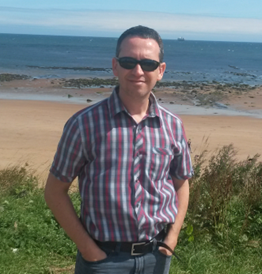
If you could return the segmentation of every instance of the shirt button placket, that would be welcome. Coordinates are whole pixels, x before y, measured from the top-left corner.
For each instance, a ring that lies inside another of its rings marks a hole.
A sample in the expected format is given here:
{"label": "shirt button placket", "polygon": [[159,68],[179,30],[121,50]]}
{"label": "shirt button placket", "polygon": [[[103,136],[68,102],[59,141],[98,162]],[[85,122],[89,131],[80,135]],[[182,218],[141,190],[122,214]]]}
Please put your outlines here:
{"label": "shirt button placket", "polygon": [[141,125],[138,125],[137,127],[137,131],[135,132],[140,133],[141,131]]}

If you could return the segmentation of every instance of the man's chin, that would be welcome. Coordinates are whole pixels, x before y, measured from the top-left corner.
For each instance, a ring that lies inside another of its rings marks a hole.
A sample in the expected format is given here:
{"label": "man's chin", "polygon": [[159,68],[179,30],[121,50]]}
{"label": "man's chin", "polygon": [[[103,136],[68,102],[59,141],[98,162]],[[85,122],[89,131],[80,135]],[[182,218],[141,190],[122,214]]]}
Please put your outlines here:
{"label": "man's chin", "polygon": [[139,98],[137,97],[143,98],[148,97],[151,91],[152,90],[150,90],[143,88],[136,88],[132,89],[132,95],[133,93],[134,97],[136,97]]}

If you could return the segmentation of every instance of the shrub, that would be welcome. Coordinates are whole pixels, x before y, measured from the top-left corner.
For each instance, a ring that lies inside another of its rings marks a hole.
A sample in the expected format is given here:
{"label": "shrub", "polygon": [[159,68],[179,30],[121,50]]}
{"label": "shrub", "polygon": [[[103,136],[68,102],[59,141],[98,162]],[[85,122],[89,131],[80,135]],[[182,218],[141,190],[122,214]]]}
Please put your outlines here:
{"label": "shrub", "polygon": [[197,240],[205,238],[212,241],[221,246],[230,248],[237,243],[246,244],[255,238],[261,240],[262,230],[262,163],[258,161],[260,155],[256,155],[252,158],[248,158],[244,161],[240,162],[235,161],[236,152],[232,144],[231,145],[222,147],[216,154],[211,157],[207,164],[205,161],[205,151],[198,157],[194,159],[194,167],[195,173],[193,177],[190,181],[190,198],[189,207],[185,223],[187,227],[186,233],[184,233],[184,238]]}
{"label": "shrub", "polygon": [[7,168],[2,170],[0,170],[0,186],[1,184],[0,193],[0,197],[4,195],[9,195],[22,196],[36,188],[37,182],[37,178],[30,172],[26,169],[27,165],[26,163],[24,167],[20,167],[16,166]]}

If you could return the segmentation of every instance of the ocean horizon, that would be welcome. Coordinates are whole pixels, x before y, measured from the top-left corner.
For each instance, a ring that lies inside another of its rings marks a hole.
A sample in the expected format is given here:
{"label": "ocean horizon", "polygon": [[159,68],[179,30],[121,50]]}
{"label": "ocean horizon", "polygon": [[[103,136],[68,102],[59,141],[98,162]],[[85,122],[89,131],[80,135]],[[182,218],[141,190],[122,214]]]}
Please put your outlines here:
{"label": "ocean horizon", "polygon": [[[0,73],[11,73],[22,74],[37,78],[85,78],[89,77],[106,78],[110,78],[114,77],[111,69],[111,61],[115,54],[115,49],[118,38],[102,37],[68,36],[40,35],[12,34],[0,34]],[[171,40],[163,39],[165,53],[164,60],[167,64],[166,72],[162,81],[211,82],[228,83],[233,84],[262,85],[262,43],[244,42],[225,42],[209,41],[183,40]]]}

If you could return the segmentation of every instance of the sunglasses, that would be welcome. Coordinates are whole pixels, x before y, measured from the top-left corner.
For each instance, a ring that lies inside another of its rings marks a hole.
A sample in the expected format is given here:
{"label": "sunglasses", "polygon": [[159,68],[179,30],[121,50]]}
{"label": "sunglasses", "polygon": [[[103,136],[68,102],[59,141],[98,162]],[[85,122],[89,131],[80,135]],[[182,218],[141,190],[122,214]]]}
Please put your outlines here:
{"label": "sunglasses", "polygon": [[154,60],[148,59],[146,59],[138,60],[134,58],[130,57],[123,57],[117,58],[116,56],[116,59],[122,68],[130,70],[135,68],[138,63],[141,67],[143,71],[153,71],[157,69],[157,68],[160,64],[161,63]]}

